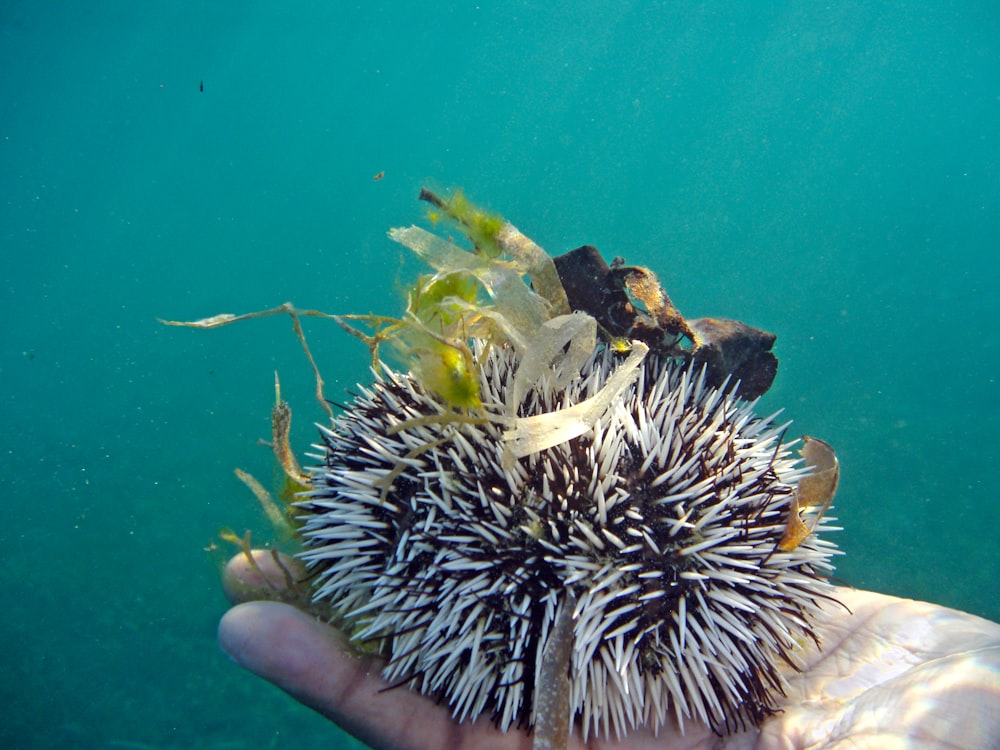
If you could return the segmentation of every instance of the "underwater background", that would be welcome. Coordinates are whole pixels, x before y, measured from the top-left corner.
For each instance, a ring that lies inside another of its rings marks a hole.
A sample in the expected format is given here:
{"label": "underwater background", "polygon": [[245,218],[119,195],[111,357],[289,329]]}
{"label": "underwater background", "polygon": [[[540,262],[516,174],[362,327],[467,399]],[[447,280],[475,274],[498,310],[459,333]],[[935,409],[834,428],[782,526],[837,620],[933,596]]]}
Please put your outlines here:
{"label": "underwater background", "polygon": [[[415,268],[385,231],[422,220],[419,187],[463,188],[555,255],[586,243],[654,270],[685,317],[733,317],[776,333],[780,372],[758,410],[784,409],[793,435],[814,434],[834,444],[842,461],[838,577],[852,586],[931,601],[1000,620],[1000,334],[1000,4],[984,2],[624,2],[617,0],[494,3],[172,2],[7,2],[0,5],[0,414],[0,643],[0,746],[7,748],[357,748],[363,745],[226,660],[214,639],[224,608],[219,569],[234,549],[217,536],[226,527],[265,543],[272,535],[256,501],[232,473],[239,466],[269,483],[277,479],[270,453],[254,443],[268,435],[275,369],[295,414],[293,444],[307,446],[320,419],[311,371],[286,316],[208,331],[162,327],[156,318],[187,319],[262,309],[286,302],[337,313],[398,312]],[[329,322],[311,320],[304,327],[333,400],[368,375],[368,350]]]}

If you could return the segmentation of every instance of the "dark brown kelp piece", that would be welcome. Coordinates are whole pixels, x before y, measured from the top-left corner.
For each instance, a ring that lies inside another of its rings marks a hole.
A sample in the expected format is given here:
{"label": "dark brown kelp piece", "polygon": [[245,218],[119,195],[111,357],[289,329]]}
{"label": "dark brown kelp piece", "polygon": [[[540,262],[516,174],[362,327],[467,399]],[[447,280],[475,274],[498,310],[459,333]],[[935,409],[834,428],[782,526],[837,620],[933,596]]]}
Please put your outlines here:
{"label": "dark brown kelp piece", "polygon": [[686,321],[695,335],[694,361],[706,364],[706,379],[712,386],[720,386],[727,376],[739,381],[738,394],[743,398],[751,400],[760,396],[770,388],[777,372],[778,360],[770,350],[776,339],[776,335],[735,320],[716,318],[703,318]]}
{"label": "dark brown kelp piece", "polygon": [[775,377],[778,361],[770,351],[777,336],[735,320],[712,318],[686,320],[672,303],[653,272],[643,267],[629,266],[618,258],[609,266],[595,247],[586,245],[555,258],[554,262],[571,308],[592,315],[608,335],[628,341],[641,340],[657,353],[706,365],[706,382],[715,388],[729,378],[740,382],[738,393],[742,398],[753,399],[767,391]]}

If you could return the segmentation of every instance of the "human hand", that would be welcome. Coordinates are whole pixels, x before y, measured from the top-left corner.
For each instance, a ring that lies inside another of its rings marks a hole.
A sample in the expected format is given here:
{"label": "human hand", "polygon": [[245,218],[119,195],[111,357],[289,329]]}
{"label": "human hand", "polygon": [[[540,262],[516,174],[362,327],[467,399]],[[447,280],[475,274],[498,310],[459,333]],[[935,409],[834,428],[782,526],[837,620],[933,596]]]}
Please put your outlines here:
{"label": "human hand", "polygon": [[[1000,624],[932,604],[843,588],[836,595],[851,611],[831,605],[825,608],[826,618],[815,626],[824,648],[821,653],[810,641],[803,650],[804,672],[786,674],[790,687],[779,711],[758,729],[720,738],[707,728],[689,724],[683,736],[665,726],[657,736],[639,728],[622,740],[592,737],[585,745],[578,731],[570,738],[571,749],[688,750],[710,748],[770,750],[804,748],[960,748],[968,750],[1000,747]],[[375,748],[464,748],[480,750],[529,750],[532,735],[515,731],[500,733],[486,718],[457,724],[446,707],[405,688],[386,690],[379,660],[356,656],[342,634],[299,609],[278,601],[252,601],[283,597],[286,579],[269,554],[257,552],[258,573],[241,554],[230,562],[224,575],[227,594],[236,606],[223,617],[219,629],[220,646],[237,663],[274,684]]]}

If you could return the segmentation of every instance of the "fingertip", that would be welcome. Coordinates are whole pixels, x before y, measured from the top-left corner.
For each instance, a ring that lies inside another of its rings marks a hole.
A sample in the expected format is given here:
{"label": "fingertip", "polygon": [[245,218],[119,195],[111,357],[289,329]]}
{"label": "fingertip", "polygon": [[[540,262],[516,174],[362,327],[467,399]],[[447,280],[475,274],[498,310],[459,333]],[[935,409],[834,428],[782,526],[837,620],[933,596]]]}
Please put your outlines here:
{"label": "fingertip", "polygon": [[[252,647],[256,625],[257,613],[254,601],[244,604],[238,604],[226,612],[220,620],[218,630],[218,643],[223,652],[232,660],[241,666],[245,666],[245,656]],[[227,589],[227,599],[229,594]]]}
{"label": "fingertip", "polygon": [[237,554],[225,566],[222,576],[224,593],[231,604],[260,600],[279,600],[288,595],[288,581],[301,578],[305,575],[300,562],[284,553],[260,549],[251,551],[253,561],[244,553]]}
{"label": "fingertip", "polygon": [[236,605],[222,617],[218,630],[218,641],[221,648],[235,663],[280,688],[301,702],[331,719],[356,736],[377,736],[378,722],[370,717],[359,719],[356,714],[368,711],[384,685],[378,675],[378,668],[368,660],[352,654],[346,639],[340,632],[291,606],[277,602],[255,601]]}
{"label": "fingertip", "polygon": [[292,606],[278,602],[256,601],[237,605],[225,614],[219,623],[218,640],[221,649],[238,665],[271,682],[303,702],[330,716],[333,702],[346,685],[351,684],[359,675],[367,672],[367,663],[352,654],[346,638],[342,633]]}
{"label": "fingertip", "polygon": [[301,664],[305,655],[328,652],[339,633],[317,622],[310,616],[289,605],[272,601],[251,601],[236,605],[221,618],[218,631],[219,645],[226,654],[237,663],[260,676],[273,681],[287,675]]}

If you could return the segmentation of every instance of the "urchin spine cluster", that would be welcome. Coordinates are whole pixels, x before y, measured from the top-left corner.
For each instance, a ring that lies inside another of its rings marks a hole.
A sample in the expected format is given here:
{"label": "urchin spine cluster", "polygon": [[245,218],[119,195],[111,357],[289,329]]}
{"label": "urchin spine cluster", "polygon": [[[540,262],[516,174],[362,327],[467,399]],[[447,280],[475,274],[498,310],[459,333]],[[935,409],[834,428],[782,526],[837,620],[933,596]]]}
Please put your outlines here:
{"label": "urchin spine cluster", "polygon": [[[558,609],[574,600],[570,703],[585,732],[622,736],[635,726],[699,720],[724,733],[757,724],[774,710],[784,684],[777,662],[794,660],[797,641],[812,635],[811,621],[831,590],[826,580],[835,546],[813,535],[791,552],[778,550],[795,484],[801,475],[772,418],[760,418],[728,389],[707,388],[695,370],[651,356],[635,382],[588,434],[511,463],[504,458],[504,407],[518,361],[509,349],[479,350],[482,401],[495,418],[474,423],[455,420],[414,378],[387,370],[323,431],[312,490],[302,503],[306,548],[302,555],[315,574],[315,597],[338,608],[358,641],[383,641],[389,657],[385,678],[445,701],[459,720],[488,715],[502,728],[534,725],[534,683]],[[566,390],[556,391],[543,379],[526,397],[516,416],[553,412],[595,395],[616,366],[616,354],[598,351]]]}

